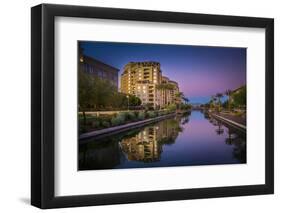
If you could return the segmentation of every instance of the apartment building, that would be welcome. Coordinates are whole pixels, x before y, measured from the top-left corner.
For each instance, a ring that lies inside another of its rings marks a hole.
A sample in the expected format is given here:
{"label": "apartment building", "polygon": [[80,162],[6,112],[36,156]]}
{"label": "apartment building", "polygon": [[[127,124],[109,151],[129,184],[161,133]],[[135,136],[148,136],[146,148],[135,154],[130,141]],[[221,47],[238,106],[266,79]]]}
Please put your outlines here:
{"label": "apartment building", "polygon": [[[172,103],[176,103],[176,94],[180,91],[177,82],[173,81],[166,77],[162,76],[162,72],[160,67],[160,63],[152,61],[146,62],[131,62],[126,65],[123,72],[121,76],[121,87],[120,89],[122,93],[134,95],[140,98],[143,105],[149,104],[155,108],[158,107],[163,107]],[[171,87],[165,87],[160,85],[168,85]]]}

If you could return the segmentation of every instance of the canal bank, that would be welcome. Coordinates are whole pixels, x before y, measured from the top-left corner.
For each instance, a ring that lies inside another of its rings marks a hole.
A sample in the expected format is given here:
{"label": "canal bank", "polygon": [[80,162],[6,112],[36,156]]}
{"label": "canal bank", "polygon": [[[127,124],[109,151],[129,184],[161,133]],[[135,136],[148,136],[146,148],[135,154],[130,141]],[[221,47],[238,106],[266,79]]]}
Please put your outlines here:
{"label": "canal bank", "polygon": [[86,133],[81,134],[79,137],[80,143],[83,143],[83,140],[86,139],[93,137],[104,135],[107,134],[105,135],[113,134],[125,131],[136,128],[141,127],[148,124],[160,121],[164,119],[170,118],[176,115],[176,113],[172,113],[167,115],[157,117],[135,122],[130,123],[118,126],[108,128],[99,130],[93,131]]}
{"label": "canal bank", "polygon": [[246,132],[246,121],[244,121],[241,119],[235,119],[235,117],[228,116],[223,114],[209,113],[209,115],[219,120],[221,120],[221,121],[233,126],[245,132]]}

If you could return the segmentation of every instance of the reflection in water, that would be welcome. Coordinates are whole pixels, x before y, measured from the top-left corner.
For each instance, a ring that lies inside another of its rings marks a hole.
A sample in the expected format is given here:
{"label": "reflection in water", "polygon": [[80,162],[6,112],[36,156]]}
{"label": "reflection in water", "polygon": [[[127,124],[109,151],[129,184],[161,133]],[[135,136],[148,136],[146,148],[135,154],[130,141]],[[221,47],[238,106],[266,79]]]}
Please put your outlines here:
{"label": "reflection in water", "polygon": [[123,138],[120,143],[123,152],[127,155],[127,159],[130,160],[149,162],[160,161],[160,156],[162,152],[162,144],[169,144],[174,143],[178,135],[178,132],[181,130],[180,125],[179,118],[169,119],[149,127],[145,127],[142,131],[138,132],[135,136],[127,138]]}
{"label": "reflection in water", "polygon": [[208,117],[209,121],[214,125],[218,127],[216,130],[217,134],[223,134],[224,131],[223,126],[224,125],[227,127],[227,136],[225,139],[225,143],[233,146],[233,156],[237,159],[242,163],[246,163],[246,144],[245,133],[241,132],[242,131],[237,131],[237,129],[225,123],[223,124],[222,121],[218,120],[217,120],[214,118]]}
{"label": "reflection in water", "polygon": [[246,163],[246,134],[232,127],[198,111],[192,111],[191,115],[186,115],[167,119],[144,127],[102,138],[89,140],[79,146],[79,170],[105,169],[120,168],[134,168],[153,167],[176,166],[201,165],[228,164]]}

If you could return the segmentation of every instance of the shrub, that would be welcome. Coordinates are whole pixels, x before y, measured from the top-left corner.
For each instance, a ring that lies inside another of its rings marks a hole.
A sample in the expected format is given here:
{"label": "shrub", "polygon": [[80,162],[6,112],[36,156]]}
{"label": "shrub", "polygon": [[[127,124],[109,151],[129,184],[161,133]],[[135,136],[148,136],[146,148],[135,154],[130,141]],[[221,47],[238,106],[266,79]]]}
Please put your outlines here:
{"label": "shrub", "polygon": [[143,112],[139,112],[138,115],[138,119],[141,120],[145,119],[145,113]]}
{"label": "shrub", "polygon": [[125,122],[128,118],[128,113],[126,112],[122,112],[118,114],[117,117],[118,118],[123,122]]}
{"label": "shrub", "polygon": [[153,118],[157,116],[156,115],[155,112],[151,111],[148,111],[147,113],[149,118]]}
{"label": "shrub", "polygon": [[110,127],[110,123],[107,121],[103,121],[102,124],[102,126],[106,128]]}
{"label": "shrub", "polygon": [[117,114],[117,116],[112,118],[111,120],[111,124],[115,126],[118,125],[124,124],[127,116],[126,117],[126,113],[121,113]]}
{"label": "shrub", "polygon": [[163,111],[159,111],[158,114],[158,116],[163,116],[164,114],[164,112]]}
{"label": "shrub", "polygon": [[171,111],[175,111],[176,109],[176,105],[175,104],[171,104],[167,106],[167,110]]}
{"label": "shrub", "polygon": [[120,125],[122,122],[122,120],[120,118],[114,117],[111,119],[111,124],[114,126]]}
{"label": "shrub", "polygon": [[100,126],[100,121],[96,120],[92,121],[92,127],[95,128],[99,128]]}
{"label": "shrub", "polygon": [[132,121],[136,119],[136,114],[133,112],[128,112],[127,116],[129,120],[133,120]]}

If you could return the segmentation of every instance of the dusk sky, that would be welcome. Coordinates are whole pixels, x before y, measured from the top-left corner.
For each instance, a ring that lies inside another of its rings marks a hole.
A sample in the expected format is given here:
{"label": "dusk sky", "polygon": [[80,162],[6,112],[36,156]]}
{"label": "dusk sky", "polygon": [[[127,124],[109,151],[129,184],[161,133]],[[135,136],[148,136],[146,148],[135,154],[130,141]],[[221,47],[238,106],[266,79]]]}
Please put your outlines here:
{"label": "dusk sky", "polygon": [[178,82],[180,90],[189,99],[191,103],[205,103],[209,101],[211,96],[219,92],[223,93],[227,89],[235,89],[246,83],[246,48],[237,48],[215,47],[199,46],[177,45],[148,44],[128,43],[104,42],[82,42],[82,46],[84,50],[84,54],[95,58],[103,62],[119,69],[119,87],[120,85],[120,76],[125,65],[130,62],[151,61],[158,61],[161,65],[162,75],[166,76],[172,80]]}

